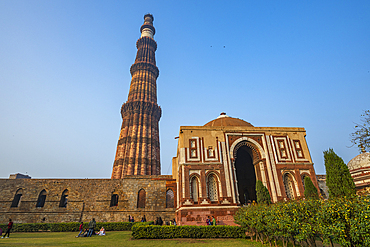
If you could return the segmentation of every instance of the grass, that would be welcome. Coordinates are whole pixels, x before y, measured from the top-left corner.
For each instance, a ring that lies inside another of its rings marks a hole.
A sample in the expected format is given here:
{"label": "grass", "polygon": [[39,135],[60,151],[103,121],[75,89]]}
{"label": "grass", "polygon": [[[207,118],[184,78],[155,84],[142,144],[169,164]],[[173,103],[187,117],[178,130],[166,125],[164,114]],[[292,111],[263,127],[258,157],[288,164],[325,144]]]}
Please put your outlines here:
{"label": "grass", "polygon": [[0,239],[0,246],[73,246],[134,246],[132,247],[141,246],[149,247],[152,246],[213,246],[211,247],[220,246],[239,246],[241,245],[249,247],[261,247],[261,244],[253,242],[248,239],[179,239],[157,240],[138,240],[132,239],[131,231],[118,231],[116,232],[108,232],[106,236],[95,236],[88,238],[76,238],[77,232],[53,232],[11,233],[10,238]]}

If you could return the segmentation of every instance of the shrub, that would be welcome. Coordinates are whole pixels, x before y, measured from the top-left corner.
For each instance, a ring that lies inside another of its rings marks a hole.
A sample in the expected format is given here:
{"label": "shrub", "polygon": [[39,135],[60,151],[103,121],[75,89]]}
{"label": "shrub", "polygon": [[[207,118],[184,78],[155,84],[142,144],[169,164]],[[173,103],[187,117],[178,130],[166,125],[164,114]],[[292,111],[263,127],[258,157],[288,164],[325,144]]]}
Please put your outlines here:
{"label": "shrub", "polygon": [[320,231],[324,237],[324,242],[329,243],[332,239],[337,242],[342,246],[370,246],[370,201],[368,197],[352,197],[348,198],[344,197],[345,198],[339,198],[331,199],[321,205],[321,209],[318,214],[318,219],[320,223]]}
{"label": "shrub", "polygon": [[268,190],[263,184],[262,182],[258,180],[256,184],[256,191],[257,201],[260,205],[260,203],[269,205],[270,203],[271,205],[271,197]]}
{"label": "shrub", "polygon": [[[68,223],[14,223],[12,230],[14,232],[36,232],[41,231],[62,232],[69,232],[78,231],[80,223],[78,222],[70,222]],[[137,222],[98,222],[95,230],[99,230],[102,226],[107,231],[130,231],[133,225],[148,225],[153,224],[153,220],[149,222],[143,222],[145,223]],[[0,228],[4,230],[7,229],[7,224],[0,224]],[[83,223],[83,228],[88,228],[88,222]]]}
{"label": "shrub", "polygon": [[347,197],[355,195],[355,185],[352,178],[348,168],[344,161],[332,150],[334,149],[330,149],[324,152],[324,157],[326,172],[326,183],[328,187],[329,191],[329,198],[348,196]]}
{"label": "shrub", "polygon": [[132,229],[132,236],[136,239],[160,239],[183,238],[241,238],[245,237],[245,232],[243,228],[238,226],[171,226],[141,225],[135,225]]}
{"label": "shrub", "polygon": [[304,193],[304,195],[306,199],[319,199],[319,197],[317,189],[314,185],[310,177],[306,176],[304,179],[305,188]]}
{"label": "shrub", "polygon": [[336,198],[325,201],[309,199],[298,201],[290,201],[273,204],[269,206],[260,204],[255,206],[243,207],[237,211],[234,217],[236,222],[246,229],[246,231],[250,233],[263,243],[265,240],[271,243],[271,239],[275,238],[275,244],[278,240],[282,240],[283,246],[287,246],[288,241],[301,243],[306,241],[309,246],[315,246],[315,239],[320,236],[326,244],[336,242],[343,246],[370,246],[370,197],[362,196],[364,197],[350,197]]}

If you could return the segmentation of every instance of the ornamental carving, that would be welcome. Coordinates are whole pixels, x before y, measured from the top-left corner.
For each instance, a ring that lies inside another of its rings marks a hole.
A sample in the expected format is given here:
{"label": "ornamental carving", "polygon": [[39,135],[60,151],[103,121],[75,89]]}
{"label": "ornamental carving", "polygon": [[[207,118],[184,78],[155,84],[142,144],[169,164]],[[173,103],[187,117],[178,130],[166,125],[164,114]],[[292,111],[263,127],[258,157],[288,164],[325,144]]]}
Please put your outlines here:
{"label": "ornamental carving", "polygon": [[253,162],[254,164],[261,159],[261,156],[259,152],[256,147],[252,144],[246,141],[242,141],[235,146],[233,156],[233,157],[235,161],[237,157],[237,153],[238,149],[242,147],[242,146],[246,146],[251,149],[253,156],[252,154]]}
{"label": "ornamental carving", "polygon": [[138,50],[139,48],[139,47],[145,44],[147,44],[155,49],[154,50],[155,52],[157,48],[157,44],[155,40],[151,38],[147,37],[143,37],[139,39],[136,43],[136,46]]}
{"label": "ornamental carving", "polygon": [[149,63],[143,62],[140,62],[133,64],[130,69],[130,72],[132,76],[136,71],[141,70],[146,70],[154,74],[154,77],[157,79],[159,75],[159,71],[157,67],[154,65]]}
{"label": "ornamental carving", "polygon": [[138,113],[145,114],[153,116],[156,120],[159,120],[161,116],[161,109],[156,103],[137,101],[133,101],[135,102],[127,102],[122,105],[121,112],[122,118],[124,118],[132,113]]}

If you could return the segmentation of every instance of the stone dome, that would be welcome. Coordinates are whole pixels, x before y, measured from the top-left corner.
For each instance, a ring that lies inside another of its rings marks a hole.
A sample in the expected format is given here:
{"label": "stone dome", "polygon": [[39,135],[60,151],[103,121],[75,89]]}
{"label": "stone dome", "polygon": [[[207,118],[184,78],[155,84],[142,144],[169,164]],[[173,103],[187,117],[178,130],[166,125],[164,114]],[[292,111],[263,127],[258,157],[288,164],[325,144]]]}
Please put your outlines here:
{"label": "stone dome", "polygon": [[365,152],[358,155],[349,161],[347,165],[350,171],[353,170],[366,167],[370,167],[370,154],[369,152]]}
{"label": "stone dome", "polygon": [[254,127],[253,125],[248,122],[245,121],[237,118],[233,118],[226,115],[226,113],[221,113],[217,118],[205,124],[204,126],[212,127],[219,126],[235,126],[250,127]]}

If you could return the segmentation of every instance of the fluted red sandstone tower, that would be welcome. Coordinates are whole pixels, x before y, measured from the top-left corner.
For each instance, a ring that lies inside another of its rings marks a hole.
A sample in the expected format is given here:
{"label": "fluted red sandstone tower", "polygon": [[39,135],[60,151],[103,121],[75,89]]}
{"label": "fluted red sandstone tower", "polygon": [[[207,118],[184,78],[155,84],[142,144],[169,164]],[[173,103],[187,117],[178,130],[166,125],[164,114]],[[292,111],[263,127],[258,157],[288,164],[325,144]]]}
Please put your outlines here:
{"label": "fluted red sandstone tower", "polygon": [[122,105],[121,112],[123,120],[119,138],[117,148],[111,179],[120,179],[127,175],[160,175],[160,159],[159,128],[158,126],[161,115],[161,108],[157,105],[156,80],[159,74],[159,70],[156,66],[155,53],[157,45],[153,37],[155,33],[155,29],[153,26],[154,17],[150,14],[144,15],[144,24],[140,27],[141,35],[136,44],[137,48],[137,53],[135,61],[130,70],[132,78],[127,102]]}

